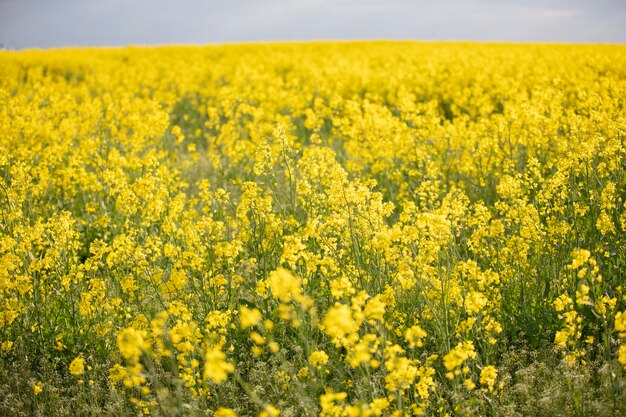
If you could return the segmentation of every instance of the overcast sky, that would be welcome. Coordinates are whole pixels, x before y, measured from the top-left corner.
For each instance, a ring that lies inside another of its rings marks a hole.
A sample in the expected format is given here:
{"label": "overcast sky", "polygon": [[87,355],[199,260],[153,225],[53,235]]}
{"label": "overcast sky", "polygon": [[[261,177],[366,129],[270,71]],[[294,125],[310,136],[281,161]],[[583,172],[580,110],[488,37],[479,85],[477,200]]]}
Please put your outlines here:
{"label": "overcast sky", "polygon": [[0,41],[5,47],[18,49],[36,47],[42,48],[91,45],[100,46],[171,44],[199,44],[250,41],[340,39],[397,39],[559,42],[626,43],[626,0],[339,0],[26,0],[0,0]]}

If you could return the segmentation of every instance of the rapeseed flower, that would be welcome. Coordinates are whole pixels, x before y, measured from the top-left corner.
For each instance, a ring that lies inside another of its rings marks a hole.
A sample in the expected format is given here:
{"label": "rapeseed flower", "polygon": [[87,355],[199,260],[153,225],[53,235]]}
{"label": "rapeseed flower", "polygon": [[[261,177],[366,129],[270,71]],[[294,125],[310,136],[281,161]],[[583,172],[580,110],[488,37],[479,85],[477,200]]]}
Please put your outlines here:
{"label": "rapeseed flower", "polygon": [[490,365],[483,368],[480,374],[480,381],[481,385],[486,386],[489,391],[493,391],[494,386],[498,373],[497,369],[494,366]]}
{"label": "rapeseed flower", "polygon": [[319,369],[323,368],[321,367],[327,364],[328,364],[329,358],[325,351],[313,351],[309,356],[309,364],[313,367]]}
{"label": "rapeseed flower", "polygon": [[215,417],[237,417],[237,415],[233,409],[228,408],[220,407],[222,408],[217,409],[213,415]]}
{"label": "rapeseed flower", "polygon": [[239,319],[241,327],[244,329],[257,325],[262,319],[261,313],[257,308],[250,309],[243,305],[240,309],[240,315]]}
{"label": "rapeseed flower", "polygon": [[228,376],[228,374],[234,372],[234,366],[230,363],[226,361],[226,356],[219,346],[208,347],[205,353],[205,359],[203,375],[204,379],[209,379],[216,384],[220,384],[226,380]]}
{"label": "rapeseed flower", "polygon": [[[499,363],[520,342],[537,348],[528,358],[563,358],[573,369],[558,376],[566,387],[582,365],[598,377],[597,404],[622,382],[626,365],[626,293],[622,276],[626,233],[626,204],[624,193],[624,50],[622,46],[429,44],[425,43],[311,44],[303,45],[237,45],[190,48],[0,52],[0,329],[0,362],[25,360],[25,368],[47,369],[55,363],[31,364],[32,358],[68,358],[67,378],[98,391],[109,362],[108,379],[137,413],[153,413],[184,402],[193,411],[215,406],[215,416],[251,415],[276,416],[284,406],[284,414],[307,415],[318,405],[322,416],[494,414],[503,403],[491,401],[490,394],[510,378]],[[31,385],[39,403],[43,392],[62,393],[55,378]],[[67,356],[69,352],[90,352],[91,370],[83,356]],[[518,397],[503,391],[503,401]]]}
{"label": "rapeseed flower", "polygon": [[135,360],[139,358],[139,357],[147,347],[141,332],[131,327],[128,327],[119,332],[117,339],[119,351],[124,359]]}
{"label": "rapeseed flower", "polygon": [[337,303],[327,311],[323,321],[324,331],[330,336],[337,339],[343,338],[348,335],[357,331],[360,325],[353,317],[351,308],[345,304]]}
{"label": "rapeseed flower", "polygon": [[73,359],[69,366],[69,373],[75,376],[79,376],[83,374],[84,372],[84,359],[80,357],[75,357],[77,358]]}
{"label": "rapeseed flower", "polygon": [[460,343],[455,347],[447,354],[443,357],[445,368],[449,371],[453,371],[461,365],[468,359],[476,357],[476,352],[472,341],[466,341],[461,343]]}

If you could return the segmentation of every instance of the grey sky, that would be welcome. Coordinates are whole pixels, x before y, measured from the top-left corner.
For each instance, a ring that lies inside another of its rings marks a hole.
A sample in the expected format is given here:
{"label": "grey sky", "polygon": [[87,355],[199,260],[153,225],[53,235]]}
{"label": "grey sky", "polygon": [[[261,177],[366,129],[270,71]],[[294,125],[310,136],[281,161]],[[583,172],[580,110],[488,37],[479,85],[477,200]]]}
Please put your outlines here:
{"label": "grey sky", "polygon": [[387,39],[576,42],[626,43],[626,0],[323,0],[20,0],[0,0],[0,42],[9,48],[52,47],[93,45],[168,44],[199,44],[250,41],[335,39]]}

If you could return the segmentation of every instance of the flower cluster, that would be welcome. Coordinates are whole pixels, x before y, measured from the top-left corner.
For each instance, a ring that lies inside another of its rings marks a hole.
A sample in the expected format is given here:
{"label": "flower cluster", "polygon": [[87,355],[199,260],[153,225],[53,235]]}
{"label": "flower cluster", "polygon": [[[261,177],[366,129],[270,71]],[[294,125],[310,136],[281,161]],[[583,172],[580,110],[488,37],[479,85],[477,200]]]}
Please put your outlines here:
{"label": "flower cluster", "polygon": [[64,387],[56,387],[40,373],[28,380],[36,401],[88,380],[125,398],[126,414],[256,416],[303,415],[344,416],[492,415],[503,392],[513,393],[509,353],[522,346],[542,357],[556,357],[573,370],[594,366],[613,379],[603,386],[623,387],[626,370],[626,80],[626,51],[620,46],[514,45],[448,43],[377,42],[243,45],[128,49],[0,52],[0,363],[6,367],[21,358],[31,362],[23,369],[61,369]]}

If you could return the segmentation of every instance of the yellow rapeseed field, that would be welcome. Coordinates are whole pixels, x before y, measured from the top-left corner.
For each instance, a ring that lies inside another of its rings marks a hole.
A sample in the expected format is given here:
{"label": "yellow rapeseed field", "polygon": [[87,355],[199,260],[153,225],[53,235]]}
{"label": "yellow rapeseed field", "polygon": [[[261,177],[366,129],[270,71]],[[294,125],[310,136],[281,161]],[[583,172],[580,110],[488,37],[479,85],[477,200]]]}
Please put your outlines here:
{"label": "yellow rapeseed field", "polygon": [[625,415],[626,407],[626,46],[386,42],[328,42],[177,47],[0,52],[0,399],[1,415],[134,415],[276,416],[544,415]]}

